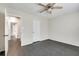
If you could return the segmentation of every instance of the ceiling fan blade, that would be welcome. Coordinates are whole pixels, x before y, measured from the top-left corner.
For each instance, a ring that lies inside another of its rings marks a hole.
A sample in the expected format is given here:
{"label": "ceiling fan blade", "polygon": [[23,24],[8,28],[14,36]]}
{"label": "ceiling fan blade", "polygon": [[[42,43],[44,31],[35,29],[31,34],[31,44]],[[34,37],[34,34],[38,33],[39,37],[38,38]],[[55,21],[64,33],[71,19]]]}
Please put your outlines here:
{"label": "ceiling fan blade", "polygon": [[45,11],[49,9],[44,9],[39,12],[41,13]]}
{"label": "ceiling fan blade", "polygon": [[50,9],[62,9],[64,7],[59,6],[57,6],[52,8]]}
{"label": "ceiling fan blade", "polygon": [[51,3],[51,9],[53,9],[53,8],[56,3]]}
{"label": "ceiling fan blade", "polygon": [[51,3],[52,7],[53,6],[57,3]]}
{"label": "ceiling fan blade", "polygon": [[45,6],[50,6],[52,4],[50,3],[49,3]]}
{"label": "ceiling fan blade", "polygon": [[44,7],[46,7],[46,6],[40,3],[37,4]]}

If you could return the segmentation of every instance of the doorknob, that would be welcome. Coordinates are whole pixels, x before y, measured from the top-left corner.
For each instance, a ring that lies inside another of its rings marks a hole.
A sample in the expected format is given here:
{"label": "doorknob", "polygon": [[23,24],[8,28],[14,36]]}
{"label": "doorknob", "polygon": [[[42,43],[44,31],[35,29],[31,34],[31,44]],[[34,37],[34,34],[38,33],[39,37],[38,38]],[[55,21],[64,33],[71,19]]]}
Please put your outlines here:
{"label": "doorknob", "polygon": [[5,36],[10,36],[8,35],[2,35]]}

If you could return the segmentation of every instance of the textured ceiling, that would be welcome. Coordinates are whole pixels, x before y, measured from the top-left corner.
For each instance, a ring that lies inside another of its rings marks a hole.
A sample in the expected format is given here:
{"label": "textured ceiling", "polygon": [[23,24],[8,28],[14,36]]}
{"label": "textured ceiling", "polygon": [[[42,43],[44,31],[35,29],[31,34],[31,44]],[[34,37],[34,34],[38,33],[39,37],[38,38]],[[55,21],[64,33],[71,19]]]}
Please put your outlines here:
{"label": "textured ceiling", "polygon": [[49,14],[45,12],[41,13],[39,13],[39,11],[42,7],[38,5],[35,3],[10,3],[8,4],[4,4],[5,6],[10,8],[14,8],[21,11],[25,13],[27,13],[40,16],[48,17],[52,17],[60,15],[67,13],[78,12],[79,10],[79,3],[58,3],[54,6],[58,5],[56,6],[63,6],[63,9],[54,9],[52,12],[52,14]]}

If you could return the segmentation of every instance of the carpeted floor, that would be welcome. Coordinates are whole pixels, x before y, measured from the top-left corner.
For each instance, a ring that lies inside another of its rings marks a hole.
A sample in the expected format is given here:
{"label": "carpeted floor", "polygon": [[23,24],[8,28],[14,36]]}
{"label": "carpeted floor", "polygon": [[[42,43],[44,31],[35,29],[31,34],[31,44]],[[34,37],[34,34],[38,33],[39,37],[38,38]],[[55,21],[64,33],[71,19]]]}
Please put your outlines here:
{"label": "carpeted floor", "polygon": [[21,47],[23,48],[23,56],[79,56],[79,47],[74,46],[62,43],[51,40],[47,39],[49,40],[35,42],[32,44]]}

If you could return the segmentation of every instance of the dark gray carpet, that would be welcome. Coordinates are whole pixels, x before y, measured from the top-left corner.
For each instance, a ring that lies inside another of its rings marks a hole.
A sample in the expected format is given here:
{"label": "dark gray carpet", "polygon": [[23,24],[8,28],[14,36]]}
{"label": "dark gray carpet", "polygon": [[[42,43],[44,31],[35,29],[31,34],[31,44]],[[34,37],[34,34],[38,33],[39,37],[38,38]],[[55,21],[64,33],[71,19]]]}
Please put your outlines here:
{"label": "dark gray carpet", "polygon": [[79,47],[74,46],[62,43],[51,40],[47,40],[43,41],[39,42],[39,41],[29,45],[25,46],[23,46],[23,50],[24,54],[22,55],[27,56],[79,56]]}

